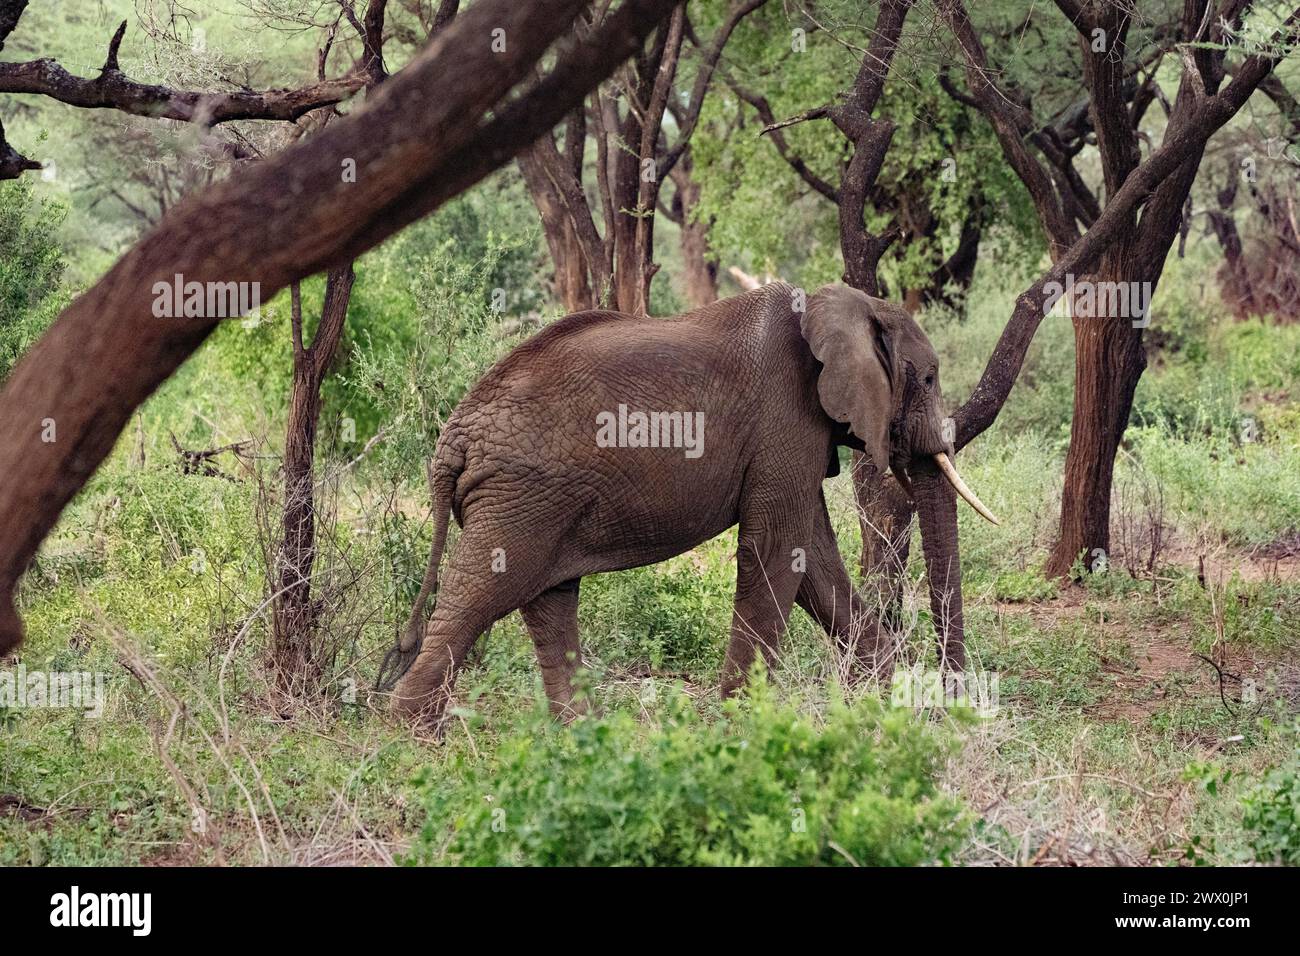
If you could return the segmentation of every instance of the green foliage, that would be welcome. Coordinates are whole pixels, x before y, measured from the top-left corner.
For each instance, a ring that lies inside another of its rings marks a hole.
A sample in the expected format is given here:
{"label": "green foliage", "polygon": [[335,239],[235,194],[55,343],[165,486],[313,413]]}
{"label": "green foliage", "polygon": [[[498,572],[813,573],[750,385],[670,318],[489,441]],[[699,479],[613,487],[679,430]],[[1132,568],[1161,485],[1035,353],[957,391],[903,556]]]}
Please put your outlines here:
{"label": "green foliage", "polygon": [[[395,336],[369,333],[346,376],[346,389],[374,409],[375,419],[386,423],[387,437],[375,460],[386,472],[413,476],[421,474],[420,463],[431,455],[442,423],[471,385],[502,351],[488,333],[490,288],[484,285],[485,264],[458,264],[437,253],[417,266],[417,293],[429,311],[420,316],[424,332],[403,342]],[[456,348],[450,346],[458,334],[464,336]]]}
{"label": "green foliage", "polygon": [[1028,602],[1051,599],[1057,595],[1057,584],[1043,577],[1041,569],[1035,568],[1022,570],[1007,570],[998,575],[994,583],[995,593],[999,600],[1011,602]]}
{"label": "green foliage", "polygon": [[1292,724],[1286,735],[1291,744],[1291,752],[1283,763],[1272,770],[1254,787],[1242,795],[1242,824],[1248,835],[1248,844],[1257,863],[1300,867],[1300,723]]}
{"label": "green foliage", "polygon": [[[907,230],[907,240],[895,243],[881,263],[880,278],[897,298],[907,289],[926,285],[931,274],[956,248],[962,224],[968,217],[991,229],[986,238],[1005,252],[1036,257],[1043,246],[1026,192],[1004,162],[989,125],[942,91],[924,54],[913,48],[923,28],[915,16],[905,34],[876,114],[897,126],[866,215],[867,227],[878,234],[897,224]],[[835,207],[803,181],[779,154],[752,108],[731,95],[710,97],[692,143],[696,177],[703,186],[699,218],[712,221],[709,243],[724,264],[736,263],[754,272],[770,272],[809,288],[838,279],[842,271]],[[835,2],[818,5],[817,19],[826,29],[807,29],[804,49],[794,50],[793,26],[808,27],[807,21],[772,5],[749,17],[728,45],[728,56],[746,65],[741,85],[767,99],[777,121],[841,100],[854,81],[871,32],[859,4]],[[852,146],[827,118],[797,123],[781,131],[792,153],[835,189]]]}
{"label": "green foliage", "polygon": [[959,803],[938,791],[933,778],[949,748],[940,733],[902,710],[890,709],[870,697],[851,704],[835,701],[822,718],[805,715],[790,704],[780,704],[761,682],[744,703],[729,704],[724,719],[704,722],[687,697],[674,696],[653,727],[643,726],[626,712],[582,721],[563,729],[542,717],[502,743],[491,766],[461,766],[444,787],[433,772],[423,778],[430,817],[412,857],[415,862],[484,865],[912,865],[948,860],[962,835]]}
{"label": "green foliage", "polygon": [[734,530],[692,551],[656,565],[586,578],[583,583],[579,617],[592,649],[603,659],[626,666],[642,662],[657,672],[688,673],[698,680],[708,680],[718,671],[731,619],[731,599],[735,585],[735,568],[731,558],[735,550]]}
{"label": "green foliage", "polygon": [[1300,865],[1300,725],[1292,729],[1295,740],[1295,749],[1289,761],[1269,772],[1262,784],[1242,798],[1243,825],[1249,835],[1248,843],[1257,862],[1295,866]]}
{"label": "green foliage", "polygon": [[56,234],[66,214],[65,206],[48,199],[36,200],[30,180],[0,183],[0,381],[4,380],[18,359],[66,304],[69,296],[60,288],[66,260]]}

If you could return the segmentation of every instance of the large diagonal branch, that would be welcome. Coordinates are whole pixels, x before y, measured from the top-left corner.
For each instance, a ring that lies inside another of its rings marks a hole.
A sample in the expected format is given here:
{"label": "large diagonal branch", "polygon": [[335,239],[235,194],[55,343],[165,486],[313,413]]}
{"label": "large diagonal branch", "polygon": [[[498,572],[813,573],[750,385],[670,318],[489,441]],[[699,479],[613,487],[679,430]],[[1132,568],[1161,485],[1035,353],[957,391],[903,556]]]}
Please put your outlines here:
{"label": "large diagonal branch", "polygon": [[680,119],[677,140],[658,164],[658,176],[661,181],[671,172],[687,147],[699,119],[703,103],[719,59],[732,34],[741,21],[764,4],[767,0],[745,0],[732,6],[726,19],[714,35],[703,55],[684,115]]}
{"label": "large diagonal branch", "polygon": [[1013,386],[1033,337],[1045,313],[1045,287],[1050,283],[1064,284],[1066,274],[1085,274],[1105,249],[1124,235],[1137,208],[1150,199],[1163,181],[1202,149],[1211,136],[1235,115],[1277,63],[1285,46],[1295,43],[1300,30],[1300,8],[1294,10],[1266,48],[1275,52],[1253,54],[1236,70],[1232,82],[1220,92],[1199,101],[1193,120],[1168,135],[1162,145],[1126,179],[1121,188],[1110,200],[1096,223],[1056,259],[1051,269],[1017,298],[1014,311],[970,399],[955,414],[957,448],[961,448],[994,423]]}
{"label": "large diagonal branch", "polygon": [[[65,505],[109,453],[132,411],[203,342],[220,320],[214,316],[155,318],[159,285],[180,274],[186,283],[258,282],[264,300],[295,279],[347,262],[487,175],[556,123],[640,44],[679,0],[625,0],[596,33],[560,53],[553,71],[514,100],[501,104],[587,4],[581,0],[480,0],[442,31],[403,71],[378,88],[362,108],[310,138],[183,201],[61,316],[15,368],[0,395],[0,654],[21,641],[22,629],[12,598],[13,588]],[[493,30],[505,30],[506,51],[493,51]],[[353,162],[357,176],[340,175]]]}
{"label": "large diagonal branch", "polygon": [[295,120],[311,110],[343,101],[364,86],[369,78],[363,70],[295,89],[194,91],[138,82],[125,75],[117,65],[117,50],[126,26],[125,20],[113,38],[104,68],[96,78],[75,77],[52,58],[0,63],[0,93],[43,95],[76,107],[113,109],[134,115],[183,121],[195,121],[210,125],[237,120]]}

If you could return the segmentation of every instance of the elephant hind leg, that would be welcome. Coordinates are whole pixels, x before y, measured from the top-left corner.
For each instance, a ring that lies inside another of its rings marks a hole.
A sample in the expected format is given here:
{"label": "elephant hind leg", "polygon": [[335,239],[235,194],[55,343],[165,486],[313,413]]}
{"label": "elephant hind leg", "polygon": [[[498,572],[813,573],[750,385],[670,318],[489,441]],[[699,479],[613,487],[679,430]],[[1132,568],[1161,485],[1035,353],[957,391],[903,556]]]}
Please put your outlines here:
{"label": "elephant hind leg", "polygon": [[557,718],[567,721],[586,712],[586,701],[574,699],[573,676],[581,660],[577,615],[580,579],[574,579],[549,589],[522,607],[521,614],[533,641],[551,711]]}
{"label": "elephant hind leg", "polygon": [[476,640],[498,620],[531,600],[546,584],[535,555],[521,548],[504,549],[499,543],[511,540],[498,526],[486,523],[465,530],[450,560],[415,661],[394,688],[391,707],[396,714],[439,729],[457,676]]}

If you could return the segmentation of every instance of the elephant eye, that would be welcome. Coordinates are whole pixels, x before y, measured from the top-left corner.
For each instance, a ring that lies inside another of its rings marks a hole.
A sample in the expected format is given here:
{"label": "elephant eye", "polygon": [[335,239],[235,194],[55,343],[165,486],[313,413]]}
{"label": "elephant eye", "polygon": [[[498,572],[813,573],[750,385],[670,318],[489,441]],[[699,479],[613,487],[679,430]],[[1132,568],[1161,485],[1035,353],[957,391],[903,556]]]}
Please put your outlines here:
{"label": "elephant eye", "polygon": [[934,384],[935,377],[933,372],[928,372],[925,377],[924,384],[927,390],[931,389]]}

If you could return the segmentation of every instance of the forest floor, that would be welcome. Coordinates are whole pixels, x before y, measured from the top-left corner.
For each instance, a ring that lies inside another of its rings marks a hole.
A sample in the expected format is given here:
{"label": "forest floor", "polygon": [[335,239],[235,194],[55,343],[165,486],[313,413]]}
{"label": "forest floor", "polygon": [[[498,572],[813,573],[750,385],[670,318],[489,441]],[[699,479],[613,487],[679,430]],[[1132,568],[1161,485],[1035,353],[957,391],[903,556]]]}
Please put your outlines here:
{"label": "forest floor", "polygon": [[[1141,865],[1238,860],[1236,805],[1215,792],[1228,770],[1236,780],[1252,780],[1285,757],[1287,742],[1274,737],[1274,723],[1300,710],[1300,648],[1295,639],[1278,643],[1222,640],[1223,599],[1242,606],[1290,593],[1277,607],[1291,615],[1289,627],[1297,627],[1293,596],[1300,592],[1300,560],[1220,552],[1213,561],[1175,552],[1146,589],[1134,580],[1110,592],[1089,586],[1070,586],[1052,599],[1032,603],[1000,602],[979,610],[996,621],[995,655],[1017,658],[1018,666],[1004,668],[1004,715],[977,729],[951,772],[951,785],[976,808],[992,836],[971,841],[965,861],[1007,865]],[[1209,603],[1207,621],[1171,593],[1180,587],[1200,589]],[[1240,583],[1229,596],[1225,582]]]}
{"label": "forest floor", "polygon": [[[1229,640],[1245,612],[1286,614],[1292,625],[1300,598],[1300,563],[1293,554],[1218,550],[1212,560],[1176,548],[1147,581],[1117,570],[1043,596],[1009,600],[972,594],[967,610],[972,660],[999,677],[998,714],[958,728],[964,743],[943,774],[943,782],[979,819],[957,862],[991,865],[1086,865],[1233,862],[1243,858],[1236,793],[1286,756],[1285,718],[1300,706],[1300,654],[1295,640]],[[9,729],[0,768],[0,861],[11,864],[124,862],[157,865],[278,862],[309,865],[390,864],[401,859],[426,820],[415,779],[422,766],[446,773],[455,756],[491,752],[502,729],[536,692],[529,649],[517,622],[506,621],[459,684],[466,709],[439,744],[392,723],[362,689],[352,706],[292,707],[245,672],[225,685],[221,658],[200,669],[165,678],[117,628],[105,630],[120,674],[106,720],[30,710]],[[716,709],[715,674],[696,676],[665,664],[600,661],[594,692],[601,708],[634,708],[654,683],[677,682],[707,710]],[[805,618],[794,630],[794,663],[772,676],[777,687],[807,685],[807,659],[825,650]],[[698,572],[724,557],[713,542],[690,559]],[[907,601],[919,607],[923,595],[915,583]]]}

